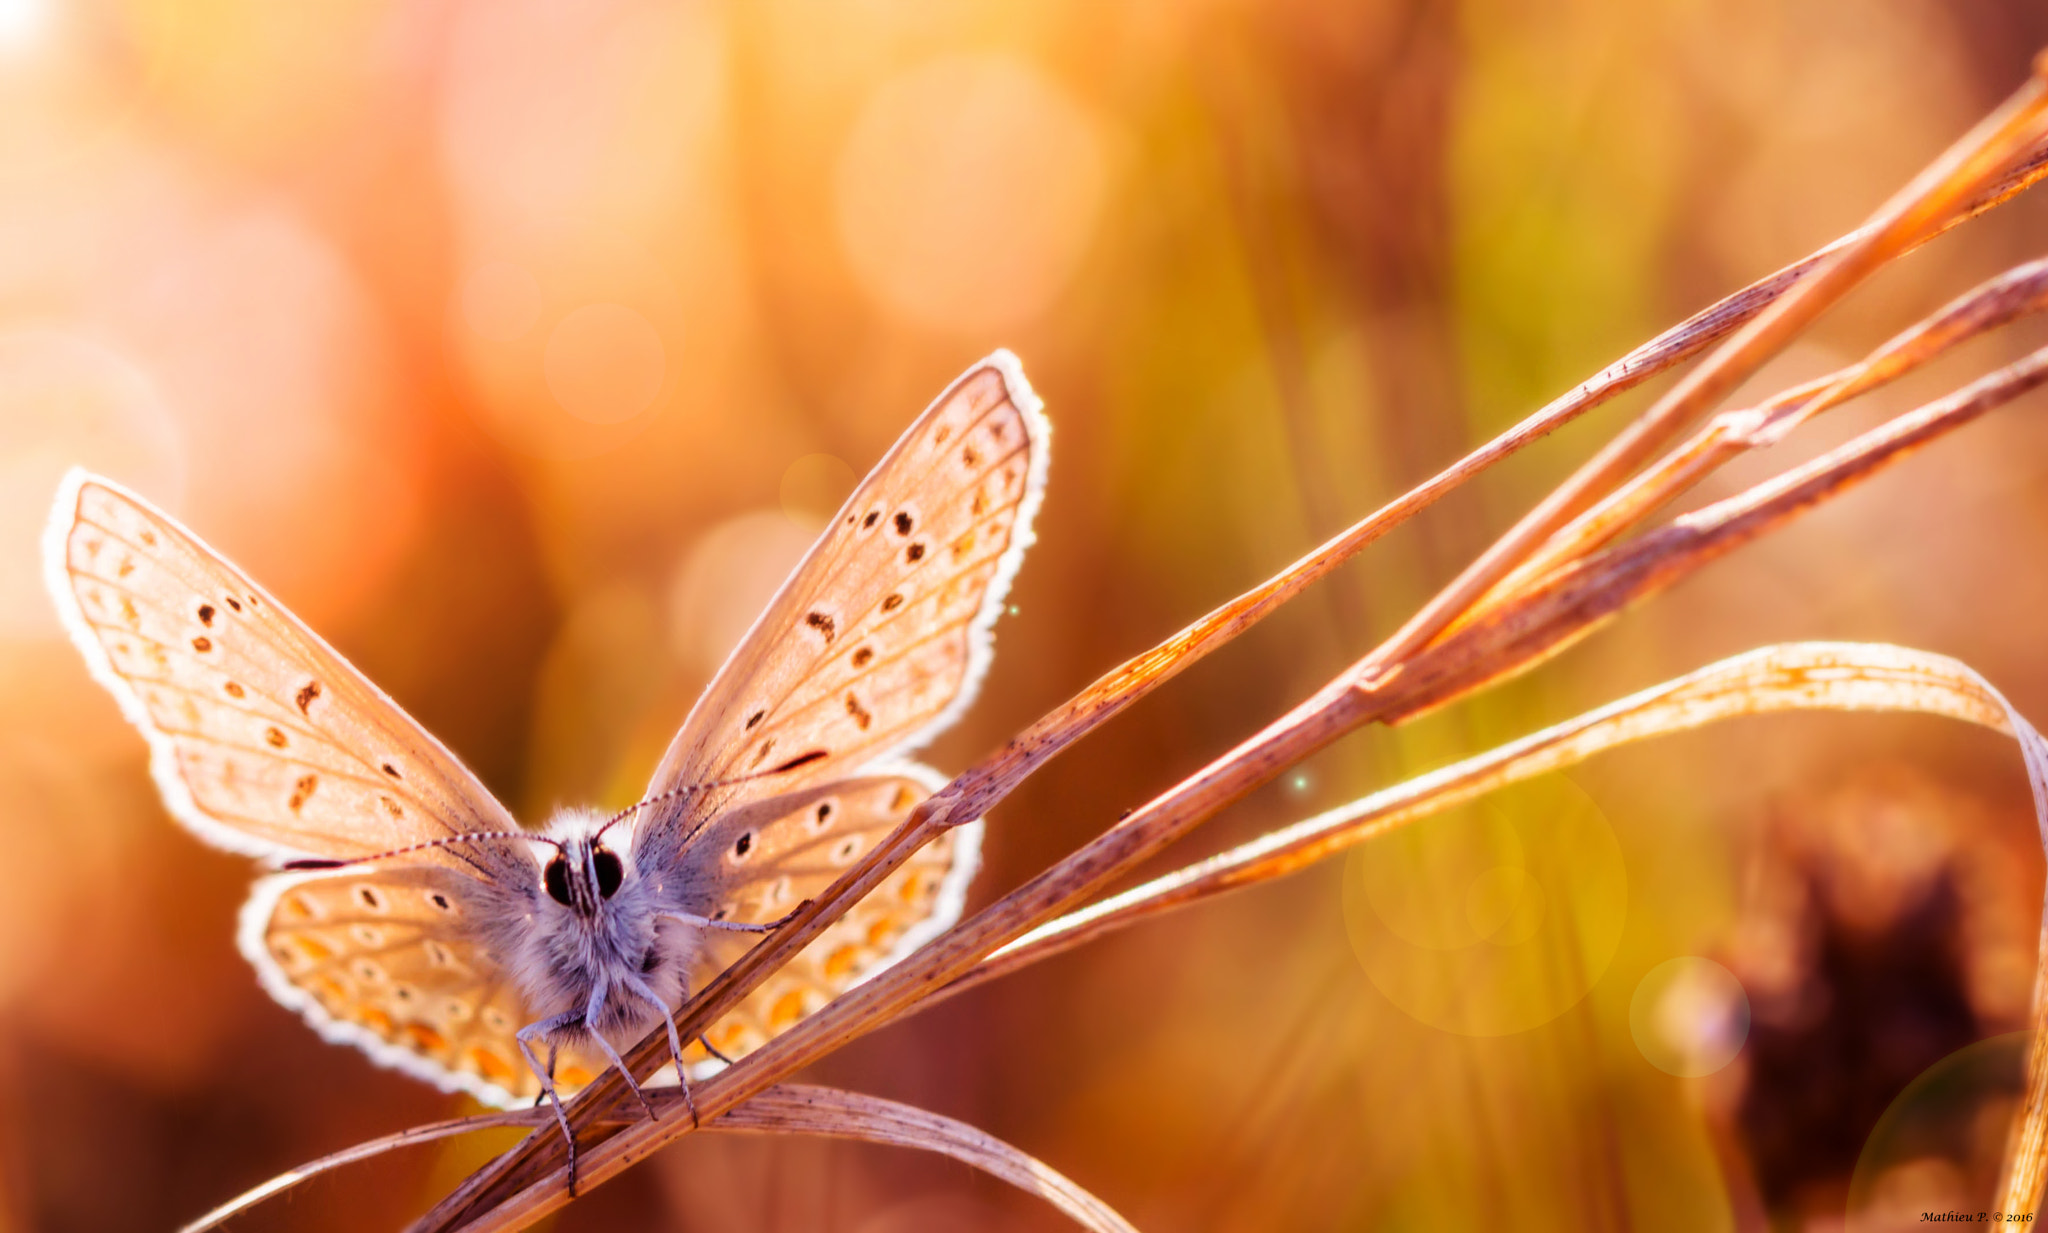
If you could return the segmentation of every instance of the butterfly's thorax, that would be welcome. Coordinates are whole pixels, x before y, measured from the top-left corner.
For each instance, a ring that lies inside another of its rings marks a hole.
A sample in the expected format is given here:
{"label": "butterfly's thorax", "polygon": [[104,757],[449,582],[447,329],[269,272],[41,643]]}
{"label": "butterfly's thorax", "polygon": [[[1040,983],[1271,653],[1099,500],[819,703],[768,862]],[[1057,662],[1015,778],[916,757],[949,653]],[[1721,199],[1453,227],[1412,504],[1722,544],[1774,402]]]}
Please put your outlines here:
{"label": "butterfly's thorax", "polygon": [[562,846],[557,877],[566,882],[568,903],[559,902],[542,879],[529,888],[525,909],[507,922],[504,937],[492,940],[494,952],[505,955],[530,1013],[537,1018],[586,1007],[600,984],[606,988],[596,1029],[620,1043],[636,1039],[656,1020],[656,1009],[643,998],[622,995],[624,985],[642,982],[669,1008],[679,1005],[701,949],[696,930],[662,915],[690,910],[678,884],[645,875],[635,864],[632,851],[611,847],[621,839],[619,828],[603,838],[597,853],[611,852],[618,861],[618,880],[605,895],[594,873],[593,847],[604,816],[591,811],[573,810],[556,815],[544,833]]}

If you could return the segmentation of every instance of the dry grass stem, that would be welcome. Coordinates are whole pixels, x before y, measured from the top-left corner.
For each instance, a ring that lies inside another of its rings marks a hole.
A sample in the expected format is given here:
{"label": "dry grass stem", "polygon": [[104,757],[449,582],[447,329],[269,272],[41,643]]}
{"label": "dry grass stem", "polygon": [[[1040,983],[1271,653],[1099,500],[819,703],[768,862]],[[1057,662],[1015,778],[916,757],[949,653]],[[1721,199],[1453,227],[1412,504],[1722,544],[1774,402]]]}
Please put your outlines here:
{"label": "dry grass stem", "polygon": [[1948,149],[1887,203],[1843,247],[1826,257],[1556,489],[1368,658],[1376,670],[1390,669],[1431,642],[1555,532],[1672,442],[1677,433],[1737,386],[1822,313],[1880,267],[1937,232],[1946,218],[1997,180],[2041,141],[2048,116],[2047,65],[2037,63],[2035,74],[1999,108]]}
{"label": "dry grass stem", "polygon": [[[1849,487],[1939,435],[2048,379],[2048,354],[2038,353],[1736,498],[1688,516],[1673,527],[1574,566],[1554,583],[1423,653],[1390,681],[1362,690],[1348,672],[1257,735],[1112,827],[1066,859],[876,978],[853,990],[695,1090],[698,1108],[715,1117],[776,1080],[897,1017],[944,986],[969,974],[982,959],[1137,865],[1246,792],[1363,722],[1408,716],[1525,668],[1554,652],[1633,602],[1671,584],[1731,549]],[[689,1124],[637,1122],[587,1153],[581,1176],[596,1184],[690,1130]],[[518,1227],[567,1203],[566,1172],[559,1170],[480,1213],[463,1227],[481,1230]]]}
{"label": "dry grass stem", "polygon": [[1945,656],[1883,644],[1795,643],[1763,648],[1731,657],[1480,754],[1329,810],[1057,918],[996,951],[968,974],[926,1001],[926,1005],[1127,926],[1235,889],[1283,877],[1372,838],[1516,782],[1569,767],[1608,749],[1733,718],[1788,710],[1909,711],[1945,716],[2012,734],[2014,717],[2002,699],[1969,668]]}
{"label": "dry grass stem", "polygon": [[[1396,722],[1530,668],[1623,610],[1943,434],[2048,379],[2048,353],[2036,353],[1801,467],[1615,547],[1608,544],[1733,451],[1753,447],[1833,403],[1894,377],[1961,338],[2032,309],[2042,293],[2025,266],[1896,339],[1855,367],[1718,422],[1610,503],[1598,504],[1777,349],[1876,268],[2048,174],[2048,93],[2037,76],[1855,232],[1647,343],[1485,446],[1145,654],[1131,659],[942,788],[848,874],[679,1009],[676,1029],[687,1038],[715,1022],[927,842],[951,826],[981,816],[1065,746],[1226,642],[1392,528],[1485,468],[1624,390],[1726,338],[1720,351],[1682,380],[1430,603],[1388,643],[1222,756],[902,962],[849,992],[692,1092],[706,1124],[797,1130],[803,1111],[777,1104],[776,1083],[808,1064],[941,994],[1044,956],[1133,918],[1281,872],[1355,841],[1396,815],[1312,821],[1233,854],[1240,865],[1202,865],[1068,919],[1048,924],[1258,785],[1365,722]],[[562,1143],[552,1127],[538,1130],[478,1172],[414,1226],[424,1230],[518,1228],[569,1201]],[[619,1108],[626,1084],[608,1071],[569,1103],[568,1116],[583,1150],[580,1180],[587,1187],[614,1175],[694,1127],[686,1117],[640,1120]],[[1101,1205],[1036,1161],[935,1115],[859,1098],[874,1127],[982,1154],[1092,1228],[1128,1227]],[[1611,708],[1499,752],[1509,759],[1470,772],[1495,775],[1648,733],[1646,711],[1625,716]],[[1780,684],[1752,682],[1751,710],[1773,709],[1771,691],[1816,705],[1861,697],[1865,679],[1797,679],[1784,666],[1756,668]],[[2028,1111],[2017,1136],[2009,1185],[2039,1197],[2043,1143],[2040,1057],[2031,1061]],[[1483,787],[1432,777],[1379,794],[1360,804],[1418,815]],[[1694,674],[1668,687],[1667,706],[1657,723],[1710,714],[1714,704]],[[644,1079],[667,1059],[659,1031],[626,1054],[631,1073]],[[1666,706],[1644,694],[1619,705]]]}
{"label": "dry grass stem", "polygon": [[1712,561],[1861,482],[1928,443],[2048,381],[2048,348],[2001,368],[1949,396],[1902,415],[1801,466],[1722,501],[1680,517],[1669,526],[1560,568],[1503,607],[1486,612],[1404,665],[1396,704],[1383,716],[1390,723],[1409,718],[1531,668],[1585,636],[1631,604],[1661,590]]}
{"label": "dry grass stem", "polygon": [[[774,1086],[700,1129],[713,1133],[792,1134],[845,1139],[934,1152],[956,1159],[1048,1202],[1085,1228],[1101,1233],[1135,1233],[1129,1223],[1102,1201],[1037,1159],[966,1123],[893,1101],[827,1087],[799,1084]],[[318,1175],[395,1150],[481,1130],[524,1126],[552,1127],[552,1111],[538,1107],[452,1119],[372,1140],[290,1170],[182,1227],[179,1233],[204,1233],[241,1213]],[[686,1119],[686,1105],[678,1089],[662,1087],[645,1092],[658,1114],[667,1118]]]}
{"label": "dry grass stem", "polygon": [[[1792,387],[1754,408],[1718,413],[1694,436],[1576,518],[1497,585],[1472,611],[1493,607],[1571,559],[1584,556],[1626,533],[1730,460],[1750,450],[1774,444],[1814,416],[1906,375],[1964,342],[2048,306],[2048,260],[2020,265],[1990,280],[1876,349],[1868,357],[1835,373]],[[1470,623],[1471,611],[1458,623]]]}

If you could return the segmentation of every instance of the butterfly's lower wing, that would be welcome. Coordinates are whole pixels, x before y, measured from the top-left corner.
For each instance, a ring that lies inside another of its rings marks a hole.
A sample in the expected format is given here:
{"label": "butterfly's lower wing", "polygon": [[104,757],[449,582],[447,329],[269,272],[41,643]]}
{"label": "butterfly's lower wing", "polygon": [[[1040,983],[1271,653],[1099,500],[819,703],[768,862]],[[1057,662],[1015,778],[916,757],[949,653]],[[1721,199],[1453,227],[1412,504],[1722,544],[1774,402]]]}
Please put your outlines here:
{"label": "butterfly's lower wing", "polygon": [[840,778],[927,739],[951,721],[970,699],[990,657],[989,632],[1030,536],[1047,466],[1050,428],[1013,358],[1001,351],[964,374],[919,417],[859,486],[714,679],[676,737],[654,778],[648,795],[754,775],[749,781],[692,793],[684,803],[649,809],[640,849],[672,856],[702,820],[757,800]]}
{"label": "butterfly's lower wing", "polygon": [[[737,809],[712,823],[690,844],[682,875],[713,917],[747,923],[767,923],[821,892],[894,829],[944,780],[929,769],[907,764],[895,773],[820,785]],[[982,825],[979,820],[954,828],[922,849],[705,1033],[714,1048],[735,1059],[765,1043],[848,988],[909,953],[957,921],[978,862]],[[691,989],[698,989],[758,942],[752,935],[706,931],[699,969],[691,974]]]}
{"label": "butterfly's lower wing", "polygon": [[[166,515],[109,481],[74,470],[59,490],[44,544],[46,577],[57,608],[97,678],[112,692],[151,746],[153,772],[172,813],[204,838],[229,849],[262,856],[349,858],[465,833],[516,831],[515,822],[455,757],[339,655],[220,555]],[[518,873],[533,860],[521,845],[461,846],[424,857],[483,872]]]}
{"label": "butterfly's lower wing", "polygon": [[[514,1034],[533,1019],[501,962],[489,953],[477,917],[490,911],[474,879],[445,868],[416,865],[398,869],[272,875],[260,882],[244,910],[240,944],[274,998],[302,1014],[325,1039],[356,1045],[379,1062],[451,1090],[463,1090],[488,1103],[506,1108],[536,1098],[540,1084],[520,1053]],[[604,1061],[567,1045],[558,1052],[556,1075],[566,1088],[580,1087],[603,1069]]]}

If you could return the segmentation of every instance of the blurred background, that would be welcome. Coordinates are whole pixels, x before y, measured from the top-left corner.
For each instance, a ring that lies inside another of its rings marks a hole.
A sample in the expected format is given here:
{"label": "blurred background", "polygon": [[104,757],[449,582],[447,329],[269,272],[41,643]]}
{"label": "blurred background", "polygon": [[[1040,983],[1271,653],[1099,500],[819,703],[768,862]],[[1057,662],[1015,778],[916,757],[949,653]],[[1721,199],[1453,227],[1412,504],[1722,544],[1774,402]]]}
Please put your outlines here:
{"label": "blurred background", "polygon": [[[145,775],[143,746],[63,639],[40,583],[35,541],[64,467],[95,467],[170,508],[302,615],[448,743],[529,823],[560,802],[629,803],[690,701],[840,497],[956,372],[998,345],[1017,351],[1058,426],[1048,498],[980,703],[928,756],[952,772],[1107,669],[1252,584],[1671,322],[1838,235],[2021,81],[2048,21],[2029,0],[1245,1],[938,5],[905,0],[0,0],[0,1229],[164,1228],[308,1158],[469,1107],[321,1041],[263,995],[230,941],[249,863],[207,849],[170,823]],[[1067,1172],[1148,1230],[1702,1229],[1876,1227],[1985,1203],[2016,1074],[2043,874],[2022,772],[2009,741],[1928,718],[1776,717],[1627,750],[1295,877],[1129,931],[862,1040],[812,1076],[963,1116]],[[2039,722],[2048,717],[2048,432],[2038,398],[2013,406],[1647,606],[1526,679],[1399,730],[1357,734],[1206,826],[1177,863],[1737,651],[1784,638],[1888,639],[1963,657]],[[976,903],[1003,891],[1260,726],[1365,651],[1653,392],[1644,390],[1488,475],[1054,763],[996,812]],[[856,1145],[700,1136],[564,1212],[556,1228],[885,1232],[1062,1228],[1048,1208],[949,1162]],[[2048,207],[2024,198],[1889,269],[1752,384],[1751,394],[1825,372],[2008,264],[2040,255]],[[393,1227],[503,1145],[502,1138],[419,1149],[313,1183],[237,1228]],[[1723,494],[2040,343],[2028,331],[1988,341],[1712,482]]]}

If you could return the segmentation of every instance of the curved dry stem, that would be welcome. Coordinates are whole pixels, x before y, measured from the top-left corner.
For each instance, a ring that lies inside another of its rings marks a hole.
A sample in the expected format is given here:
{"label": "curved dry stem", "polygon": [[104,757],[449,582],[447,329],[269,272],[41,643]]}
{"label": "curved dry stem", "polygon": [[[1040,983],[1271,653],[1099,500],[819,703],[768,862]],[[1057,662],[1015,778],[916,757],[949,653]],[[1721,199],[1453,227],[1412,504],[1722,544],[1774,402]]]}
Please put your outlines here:
{"label": "curved dry stem", "polygon": [[1534,580],[1617,539],[1730,460],[1754,448],[1775,444],[1815,415],[1903,377],[1966,341],[2048,307],[2048,260],[2036,260],[1999,274],[1888,341],[1858,363],[1785,391],[1753,409],[1719,413],[1685,443],[1575,518],[1498,584],[1451,628],[1470,622],[1474,615],[1521,591]]}
{"label": "curved dry stem", "polygon": [[1553,491],[1368,658],[1376,671],[1393,669],[1426,646],[1568,522],[1672,442],[1676,434],[1744,380],[1816,318],[1884,264],[1914,247],[2042,140],[2048,120],[2048,91],[2037,65],[2037,74],[1881,207],[1849,243],[1827,257]]}
{"label": "curved dry stem", "polygon": [[[1565,768],[1607,749],[1736,717],[1800,710],[1919,712],[1973,723],[2013,737],[2021,748],[2044,850],[2048,852],[2048,743],[1979,673],[1950,657],[1884,644],[1800,643],[1767,647],[1721,661],[1485,753],[1302,821],[1049,922],[993,953],[975,969],[921,1003],[921,1007],[1140,921],[1226,892],[1281,877],[1414,821],[1516,782]],[[2034,1213],[2048,1184],[2048,1050],[2040,1043],[2048,1038],[2048,902],[2044,904],[2024,1099],[2012,1125],[1995,1207],[2004,1212]]]}
{"label": "curved dry stem", "polygon": [[316,1176],[396,1150],[480,1130],[522,1125],[538,1125],[552,1117],[545,1109],[533,1109],[474,1115],[429,1124],[358,1144],[279,1174],[180,1227],[179,1233],[204,1233]]}
{"label": "curved dry stem", "polygon": [[[2048,174],[2048,149],[2037,142],[2021,162],[1959,211],[1931,211],[1916,227],[1866,227],[1661,335],[1465,460],[1310,554],[1264,586],[1224,606],[1154,650],[1127,663],[955,780],[832,888],[692,999],[677,1015],[678,1030],[692,1034],[718,1018],[949,823],[981,815],[1054,754],[1267,613],[1365,545],[1471,475],[1600,402],[1695,354],[1776,303],[1818,267],[1858,252],[1897,255],[1973,214],[1994,207]],[[1348,678],[1337,683],[1154,804],[1139,843],[1118,836],[1108,848],[1091,845],[1045,876],[1063,884],[1100,867],[1104,878],[1120,874],[1131,851],[1147,854],[1286,765],[1360,723],[1437,703],[1423,690],[1403,686],[1366,696]],[[1034,894],[998,904],[1002,925],[959,934],[958,946],[903,977],[927,982],[892,1009],[880,1001],[902,990],[869,986],[860,1005],[827,1007],[817,1036],[758,1053],[712,1083],[730,1083],[727,1107],[791,1068],[892,1016],[925,992],[962,973],[987,952],[1099,885],[1090,879],[1065,895]],[[443,1231],[489,1211],[495,1228],[514,1210],[538,1214],[521,1193],[562,1160],[561,1146],[552,1134],[535,1134],[459,1187],[415,1227]],[[580,1134],[591,1131],[625,1092],[623,1084],[610,1072],[570,1104],[570,1118]],[[1681,545],[1658,577],[1636,580],[1629,598],[1646,594],[1715,554]],[[1520,648],[1490,632],[1491,662],[1464,674],[1468,680],[1494,679],[1513,671]],[[651,1073],[664,1057],[657,1033],[627,1055],[635,1074]],[[1974,166],[1944,189],[1943,208],[1983,180]],[[638,1137],[597,1150],[623,1162],[649,1146]],[[1555,615],[1557,604],[1540,596],[1507,617]],[[1453,667],[1432,653],[1431,682],[1440,692]]]}
{"label": "curved dry stem", "polygon": [[1946,716],[2012,735],[2007,707],[1965,666],[1945,656],[1882,644],[1798,643],[1768,647],[1731,657],[1491,750],[1329,810],[1095,903],[1040,926],[992,954],[973,971],[926,1001],[927,1005],[1139,921],[1243,887],[1283,877],[1372,838],[1522,780],[1570,767],[1604,750],[1733,718],[1790,710],[1907,711]]}
{"label": "curved dry stem", "polygon": [[1116,1211],[1070,1180],[1029,1155],[965,1123],[901,1103],[832,1088],[791,1084],[772,1087],[721,1117],[710,1129],[757,1134],[809,1134],[938,1152],[975,1167],[1053,1205],[1083,1227],[1101,1233],[1137,1233]]}
{"label": "curved dry stem", "polygon": [[[709,1132],[813,1135],[930,1151],[954,1158],[1050,1203],[1085,1228],[1102,1233],[1136,1233],[1118,1213],[1077,1184],[1026,1153],[965,1123],[902,1103],[827,1087],[791,1084],[771,1087],[701,1128]],[[183,1226],[178,1233],[203,1233],[314,1177],[395,1150],[476,1131],[515,1126],[550,1126],[553,1114],[542,1107],[449,1119],[360,1144],[289,1170]],[[659,1113],[683,1116],[686,1104],[679,1089],[650,1089],[646,1094]]]}
{"label": "curved dry stem", "polygon": [[1500,608],[1483,613],[1404,665],[1392,688],[1379,691],[1400,696],[1383,717],[1389,722],[1401,722],[1534,667],[1604,625],[1627,607],[1821,503],[1839,495],[1942,436],[2048,381],[2048,348],[2043,348],[1945,397],[1892,420],[1811,461],[1737,495],[1680,517],[1672,525],[1563,567]]}
{"label": "curved dry stem", "polygon": [[[1876,473],[1884,465],[2048,378],[2046,350],[1728,502],[1684,518],[1677,526],[1586,561],[1516,606],[1433,647],[1391,680],[1361,689],[1352,669],[1255,736],[1110,828],[1064,860],[898,964],[886,969],[695,1090],[698,1108],[714,1117],[776,1080],[899,1016],[939,988],[968,974],[986,956],[1093,893],[1256,786],[1358,725],[1413,714],[1529,667],[1634,602],[1664,588],[1723,554]],[[691,1128],[641,1121],[587,1152],[581,1177],[596,1185]],[[567,1192],[554,1183],[529,1181],[520,1191],[479,1208],[465,1228],[515,1228],[564,1204]]]}

